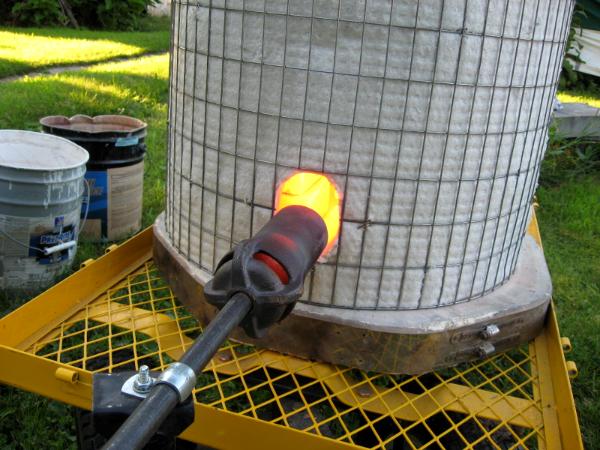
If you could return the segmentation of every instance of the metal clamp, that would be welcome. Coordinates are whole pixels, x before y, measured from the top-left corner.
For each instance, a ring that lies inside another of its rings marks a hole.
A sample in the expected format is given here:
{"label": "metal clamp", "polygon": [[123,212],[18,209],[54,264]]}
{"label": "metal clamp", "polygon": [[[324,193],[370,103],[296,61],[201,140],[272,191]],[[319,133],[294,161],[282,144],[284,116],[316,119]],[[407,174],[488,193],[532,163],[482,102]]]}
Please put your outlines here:
{"label": "metal clamp", "polygon": [[183,363],[176,362],[169,365],[165,371],[158,377],[156,384],[167,384],[173,388],[178,392],[180,402],[185,401],[191,394],[196,382],[196,374],[190,367]]}

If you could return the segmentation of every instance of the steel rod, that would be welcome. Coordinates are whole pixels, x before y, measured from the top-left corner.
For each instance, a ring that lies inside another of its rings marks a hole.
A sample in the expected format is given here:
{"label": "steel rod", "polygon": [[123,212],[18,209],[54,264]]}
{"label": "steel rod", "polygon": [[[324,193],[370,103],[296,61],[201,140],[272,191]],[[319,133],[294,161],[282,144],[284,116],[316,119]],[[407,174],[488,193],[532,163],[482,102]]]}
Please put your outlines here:
{"label": "steel rod", "polygon": [[[179,401],[179,395],[175,389],[166,384],[157,384],[106,444],[103,448],[119,450],[140,449],[146,445]],[[184,354],[179,362],[186,364],[197,374],[201,372],[233,329],[241,322],[251,309],[252,303],[249,297],[241,292],[233,296],[207,327],[204,332]]]}
{"label": "steel rod", "polygon": [[197,373],[201,372],[231,332],[245,317],[251,310],[252,303],[249,297],[245,294],[241,293],[236,293],[228,302],[212,321],[208,325],[200,338],[196,340],[190,349],[181,357],[180,362],[189,366],[193,371]]}

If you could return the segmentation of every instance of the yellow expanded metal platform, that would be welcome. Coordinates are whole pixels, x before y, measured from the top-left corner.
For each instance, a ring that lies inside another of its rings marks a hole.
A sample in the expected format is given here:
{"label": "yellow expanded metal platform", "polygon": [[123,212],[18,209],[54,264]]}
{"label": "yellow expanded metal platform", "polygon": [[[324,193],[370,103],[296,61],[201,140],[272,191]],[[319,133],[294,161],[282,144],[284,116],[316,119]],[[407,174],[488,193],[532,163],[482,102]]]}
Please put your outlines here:
{"label": "yellow expanded metal platform", "polygon": [[[222,449],[325,449],[332,448],[413,449],[463,448],[484,449],[581,449],[582,445],[569,379],[576,371],[574,364],[566,362],[562,351],[570,346],[559,334],[555,314],[551,309],[543,334],[527,345],[478,362],[419,376],[389,376],[309,361],[230,342],[225,344],[198,380],[195,392],[196,421],[181,436],[189,440]],[[92,373],[136,369],[143,363],[157,370],[176,360],[203,330],[177,301],[151,260],[152,232],[148,229],[120,247],[113,246],[101,259],[85,262],[81,270],[0,321],[0,381],[90,410]],[[535,222],[530,232],[539,238]]]}

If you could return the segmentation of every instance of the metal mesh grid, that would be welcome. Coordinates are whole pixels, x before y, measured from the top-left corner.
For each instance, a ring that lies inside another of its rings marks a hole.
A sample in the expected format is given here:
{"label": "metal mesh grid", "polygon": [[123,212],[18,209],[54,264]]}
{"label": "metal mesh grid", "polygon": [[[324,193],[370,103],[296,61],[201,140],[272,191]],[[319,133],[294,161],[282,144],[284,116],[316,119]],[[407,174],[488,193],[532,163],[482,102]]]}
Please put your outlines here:
{"label": "metal mesh grid", "polygon": [[[194,391],[195,401],[278,425],[301,430],[328,439],[374,449],[408,448],[413,449],[456,448],[546,448],[537,362],[533,344],[496,355],[489,359],[419,376],[389,376],[304,360],[230,342],[224,344],[198,381]],[[30,353],[94,372],[108,372],[139,368],[143,363],[160,370],[179,357],[201,331],[200,326],[177,301],[168,287],[162,280],[152,262],[148,262],[95,300],[73,314],[26,350]]]}
{"label": "metal mesh grid", "polygon": [[547,129],[573,6],[572,0],[421,0],[202,0],[195,2],[174,1],[168,173],[167,232],[176,250],[209,274],[232,245],[251,236],[271,217],[277,183],[298,169],[320,171],[334,179],[343,194],[343,223],[337,248],[316,269],[308,281],[304,302],[356,309],[414,309],[438,307],[477,298],[505,282],[515,268],[547,139]]}

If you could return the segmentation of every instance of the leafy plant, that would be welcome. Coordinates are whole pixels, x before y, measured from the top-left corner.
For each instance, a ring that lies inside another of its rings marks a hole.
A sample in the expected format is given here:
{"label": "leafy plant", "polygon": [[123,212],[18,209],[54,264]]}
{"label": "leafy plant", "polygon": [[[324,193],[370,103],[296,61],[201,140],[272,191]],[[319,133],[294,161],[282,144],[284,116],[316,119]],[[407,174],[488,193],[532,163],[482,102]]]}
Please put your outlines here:
{"label": "leafy plant", "polygon": [[160,0],[24,0],[2,0],[0,6],[1,21],[22,26],[62,26],[74,23],[81,26],[91,28],[99,28],[115,30],[131,30],[140,29],[140,20],[146,16],[148,7],[157,4]]}
{"label": "leafy plant", "polygon": [[588,16],[581,5],[576,4],[572,19],[566,44],[566,52],[563,60],[561,77],[559,83],[560,89],[568,89],[576,87],[580,79],[580,74],[575,69],[575,65],[586,62],[581,58],[581,51],[583,47],[577,36],[581,34],[581,27],[582,21]]}
{"label": "leafy plant", "polygon": [[547,151],[542,165],[541,172],[540,183],[547,186],[560,184],[563,181],[596,172],[600,170],[600,143],[589,138],[584,137],[572,138],[563,137],[554,127],[550,129],[550,139]]}
{"label": "leafy plant", "polygon": [[5,22],[10,16],[11,11],[16,1],[14,0],[4,0],[0,2],[0,23]]}
{"label": "leafy plant", "polygon": [[94,1],[98,4],[97,13],[99,22],[102,27],[108,29],[137,29],[139,26],[139,20],[146,15],[147,8],[152,5],[158,3],[158,0],[105,0],[100,2]]}
{"label": "leafy plant", "polygon": [[30,25],[39,26],[64,25],[66,22],[66,18],[62,10],[58,1],[52,0],[26,0],[15,2],[9,14],[17,25]]}

